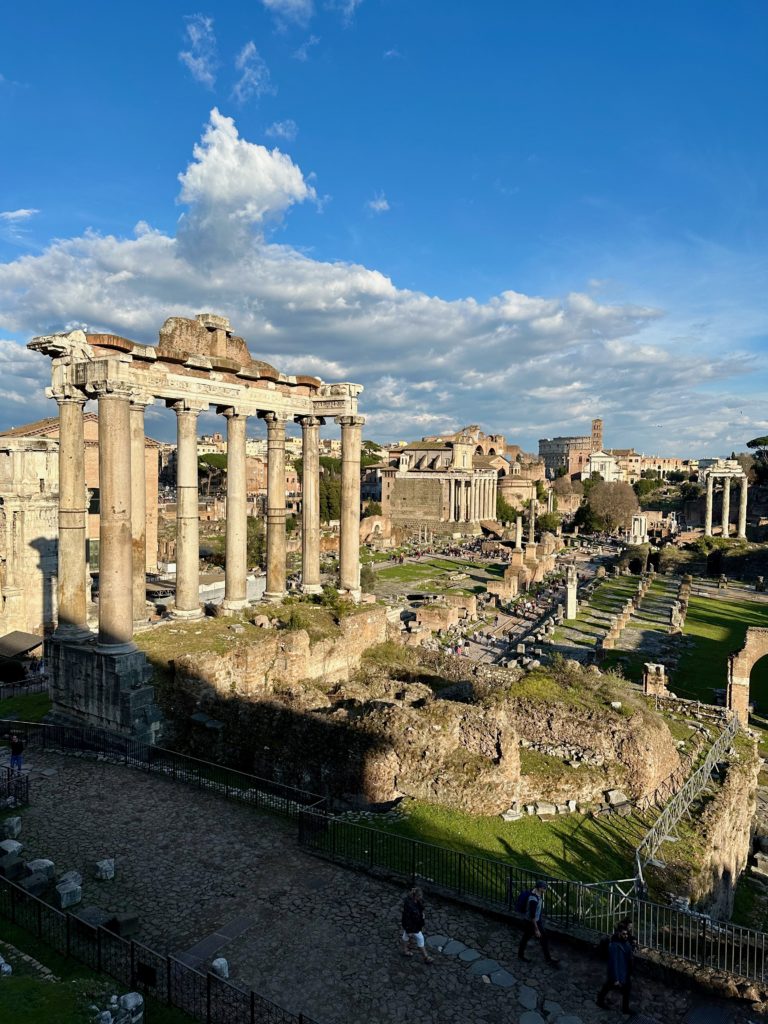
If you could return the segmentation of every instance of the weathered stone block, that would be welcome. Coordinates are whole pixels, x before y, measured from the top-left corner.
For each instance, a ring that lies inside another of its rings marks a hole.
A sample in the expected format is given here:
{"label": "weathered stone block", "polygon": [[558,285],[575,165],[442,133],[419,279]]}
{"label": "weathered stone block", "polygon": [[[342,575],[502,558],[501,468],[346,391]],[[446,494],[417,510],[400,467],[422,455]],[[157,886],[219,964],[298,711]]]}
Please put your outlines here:
{"label": "weathered stone block", "polygon": [[22,820],[20,816],[14,816],[5,819],[0,822],[0,834],[4,839],[9,839],[13,840],[17,839],[21,832],[22,826]]}
{"label": "weathered stone block", "polygon": [[40,858],[27,862],[26,866],[28,874],[41,874],[49,881],[53,880],[55,872],[54,862],[47,859]]}
{"label": "weathered stone block", "polygon": [[6,839],[0,843],[0,856],[11,855],[19,856],[23,848],[22,844],[14,839]]}
{"label": "weathered stone block", "polygon": [[140,925],[140,920],[137,914],[128,912],[112,915],[106,922],[104,926],[106,929],[122,937],[130,937],[138,932]]}
{"label": "weathered stone block", "polygon": [[94,928],[105,926],[110,919],[111,915],[99,908],[94,906],[87,906],[73,912],[73,917]]}
{"label": "weathered stone block", "polygon": [[61,883],[56,886],[56,890],[59,902],[59,906],[62,910],[80,903],[82,899],[82,890],[81,886],[70,882]]}
{"label": "weathered stone block", "polygon": [[557,814],[557,807],[554,803],[543,801],[538,801],[535,806],[535,812],[539,817],[548,816],[553,816]]}
{"label": "weathered stone block", "polygon": [[628,797],[623,791],[613,789],[605,792],[605,797],[608,804],[614,806],[628,802]]}
{"label": "weathered stone block", "polygon": [[0,876],[4,877],[10,881],[14,881],[24,876],[26,872],[25,863],[21,857],[11,854],[7,854],[0,859]]}
{"label": "weathered stone block", "polygon": [[81,873],[75,870],[71,870],[64,873],[59,877],[58,885],[69,883],[77,885],[82,885],[82,877]]}
{"label": "weathered stone block", "polygon": [[223,957],[218,957],[211,962],[211,973],[223,979],[229,979],[229,968],[228,961]]}
{"label": "weathered stone block", "polygon": [[115,875],[115,862],[113,858],[107,858],[96,862],[93,866],[94,877],[99,880],[112,880]]}
{"label": "weathered stone block", "polygon": [[51,880],[42,874],[33,874],[23,878],[18,879],[16,884],[30,894],[36,896],[40,896],[48,889]]}

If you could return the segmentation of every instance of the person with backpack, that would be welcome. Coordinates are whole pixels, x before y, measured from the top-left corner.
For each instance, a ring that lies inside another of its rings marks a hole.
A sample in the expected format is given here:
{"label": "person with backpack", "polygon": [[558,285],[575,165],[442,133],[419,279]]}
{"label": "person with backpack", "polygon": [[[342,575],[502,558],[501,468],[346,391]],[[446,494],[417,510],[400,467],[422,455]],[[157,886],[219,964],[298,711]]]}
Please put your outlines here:
{"label": "person with backpack", "polygon": [[429,964],[433,963],[432,958],[426,952],[423,930],[425,919],[425,912],[423,894],[421,888],[413,887],[404,901],[401,918],[401,922],[403,930],[401,938],[403,946],[403,955],[409,957],[413,955],[410,947],[411,941],[415,942],[417,948],[421,952],[424,963]]}
{"label": "person with backpack", "polygon": [[622,1012],[629,1015],[632,1011],[629,1005],[631,986],[631,980],[633,953],[633,944],[629,931],[624,923],[620,923],[611,938],[608,947],[607,978],[597,996],[596,1002],[599,1007],[607,1010],[606,998],[609,992],[616,988],[620,990],[622,997]]}
{"label": "person with backpack", "polygon": [[525,922],[522,935],[518,949],[518,957],[521,961],[528,962],[525,952],[528,943],[533,936],[539,941],[547,963],[554,967],[559,967],[559,960],[552,957],[549,947],[548,936],[543,917],[544,899],[549,884],[544,880],[536,882],[533,890],[523,892],[518,899],[518,907],[524,905]]}

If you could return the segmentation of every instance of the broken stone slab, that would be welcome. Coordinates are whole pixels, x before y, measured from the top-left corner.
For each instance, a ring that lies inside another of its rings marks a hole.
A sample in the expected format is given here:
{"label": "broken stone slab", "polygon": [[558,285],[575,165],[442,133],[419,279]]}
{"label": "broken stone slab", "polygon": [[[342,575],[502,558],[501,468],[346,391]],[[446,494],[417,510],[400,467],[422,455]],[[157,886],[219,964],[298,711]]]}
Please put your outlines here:
{"label": "broken stone slab", "polygon": [[576,812],[578,806],[577,801],[573,799],[569,799],[567,802],[568,812],[572,813]]}
{"label": "broken stone slab", "polygon": [[0,842],[0,856],[11,855],[19,856],[24,845],[14,839],[7,839]]}
{"label": "broken stone slab", "polygon": [[513,822],[519,820],[523,817],[523,812],[517,811],[506,811],[501,814],[501,818],[505,821],[509,822]]}
{"label": "broken stone slab", "polygon": [[211,962],[211,973],[225,980],[229,978],[229,968],[228,961],[223,957],[218,957]]}
{"label": "broken stone slab", "polygon": [[518,990],[518,1001],[523,1008],[527,1010],[536,1010],[538,1002],[538,994],[537,990],[523,983]]}
{"label": "broken stone slab", "polygon": [[94,863],[93,868],[95,878],[99,880],[110,880],[114,879],[115,873],[115,862],[114,858],[106,858]]}
{"label": "broken stone slab", "polygon": [[544,801],[540,801],[535,804],[535,813],[539,816],[555,816],[557,813],[557,806],[553,803]]}
{"label": "broken stone slab", "polygon": [[43,858],[28,861],[26,867],[29,875],[38,874],[44,875],[47,880],[52,881],[55,873],[55,866],[53,861]]}
{"label": "broken stone slab", "polygon": [[478,951],[468,947],[459,954],[459,960],[466,963],[471,963],[481,958],[482,954]]}
{"label": "broken stone slab", "polygon": [[9,839],[13,840],[17,839],[21,832],[22,826],[22,820],[20,816],[14,816],[4,819],[0,824],[0,835],[5,839]]}
{"label": "broken stone slab", "polygon": [[443,952],[446,944],[450,942],[450,938],[440,934],[426,937],[425,942],[428,947]]}
{"label": "broken stone slab", "polygon": [[64,910],[81,902],[82,898],[82,890],[81,886],[70,882],[56,885],[56,891],[58,896],[60,909]]}
{"label": "broken stone slab", "polygon": [[527,1011],[522,1014],[519,1019],[519,1024],[546,1024],[545,1020],[537,1011],[533,1010],[534,1011]]}
{"label": "broken stone slab", "polygon": [[451,956],[457,956],[467,948],[465,944],[452,938],[444,947],[442,951],[445,954]]}
{"label": "broken stone slab", "polygon": [[613,809],[622,817],[626,817],[632,815],[632,807],[631,803],[627,802],[627,803],[616,805]]}
{"label": "broken stone slab", "polygon": [[71,870],[62,874],[59,878],[58,884],[60,885],[70,883],[77,885],[82,885],[82,881],[83,881],[81,873],[76,870]]}
{"label": "broken stone slab", "polygon": [[489,959],[482,958],[473,962],[469,968],[469,973],[475,976],[490,975],[501,969],[501,965],[499,965],[497,961]]}
{"label": "broken stone slab", "polygon": [[629,798],[623,791],[613,789],[605,792],[605,797],[608,804],[612,806],[629,802]]}
{"label": "broken stone slab", "polygon": [[557,1002],[550,999],[544,999],[542,1010],[551,1019],[556,1018],[564,1013],[561,1005]]}

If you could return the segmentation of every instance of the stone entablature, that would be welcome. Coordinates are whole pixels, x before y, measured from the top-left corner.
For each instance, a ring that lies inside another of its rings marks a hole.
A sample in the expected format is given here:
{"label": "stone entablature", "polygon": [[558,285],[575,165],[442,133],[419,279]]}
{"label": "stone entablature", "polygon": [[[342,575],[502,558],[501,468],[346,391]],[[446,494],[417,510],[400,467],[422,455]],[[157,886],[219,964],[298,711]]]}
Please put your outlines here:
{"label": "stone entablature", "polygon": [[[264,418],[267,425],[267,599],[280,600],[286,592],[285,424],[293,419],[302,425],[304,466],[303,534],[303,589],[310,594],[319,591],[319,426],[331,415],[342,427],[342,482],[340,540],[340,589],[356,600],[360,598],[359,553],[361,417],[357,415],[357,399],[363,387],[350,383],[326,384],[314,376],[289,376],[251,356],[244,340],[232,333],[227,319],[207,312],[194,319],[170,317],[160,329],[158,346],[143,345],[113,334],[87,334],[81,330],[33,339],[28,347],[52,357],[52,386],[47,393],[59,403],[59,622],[56,639],[64,643],[91,643],[94,639],[87,625],[84,561],[86,531],[84,405],[89,398],[98,400],[100,519],[99,630],[96,652],[110,663],[78,683],[84,702],[94,705],[105,671],[119,676],[112,663],[123,655],[138,656],[133,641],[134,621],[145,620],[146,494],[143,469],[145,408],[159,399],[177,413],[176,590],[173,614],[179,618],[200,617],[197,428],[198,415],[212,406],[225,418],[228,456],[225,609],[235,611],[246,605],[247,498],[246,493],[246,417]],[[98,717],[101,725],[113,711],[117,727],[131,729],[120,707],[104,707],[101,700]]]}

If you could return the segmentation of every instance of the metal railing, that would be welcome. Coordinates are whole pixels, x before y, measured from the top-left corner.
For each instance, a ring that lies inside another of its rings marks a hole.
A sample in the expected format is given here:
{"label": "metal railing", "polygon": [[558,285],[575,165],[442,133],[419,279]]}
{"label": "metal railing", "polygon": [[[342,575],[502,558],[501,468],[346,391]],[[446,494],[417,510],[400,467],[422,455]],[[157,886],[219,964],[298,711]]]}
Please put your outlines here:
{"label": "metal railing", "polygon": [[104,927],[96,927],[71,914],[63,913],[0,876],[0,915],[28,931],[61,954],[74,958],[94,970],[105,973],[129,988],[182,1011],[205,1024],[317,1024],[312,1018],[285,1010],[254,991],[234,984],[211,973],[203,973],[173,957],[157,953],[141,943],[125,939]]}
{"label": "metal railing", "polygon": [[644,887],[643,870],[654,857],[659,848],[670,836],[675,838],[677,825],[693,803],[712,782],[712,771],[719,760],[723,757],[739,730],[739,720],[734,716],[727,724],[710,748],[708,754],[699,768],[688,778],[662,810],[656,821],[637,848],[635,855],[636,875],[640,886]]}
{"label": "metal railing", "polygon": [[753,981],[765,982],[768,977],[768,934],[736,925],[713,922],[709,917],[664,906],[638,896],[634,878],[608,882],[588,883],[549,877],[514,864],[455,851],[307,810],[299,814],[299,842],[314,853],[344,865],[383,875],[411,885],[419,884],[430,892],[448,896],[464,904],[512,916],[518,895],[543,877],[548,883],[545,914],[556,927],[585,935],[591,939],[611,933],[620,919],[630,917],[640,946],[670,959],[674,957]]}
{"label": "metal railing", "polygon": [[0,735],[16,733],[28,747],[36,745],[45,750],[90,755],[168,777],[226,798],[248,804],[260,810],[267,810],[292,818],[304,807],[326,808],[326,799],[320,795],[214,763],[91,728],[80,728],[4,720],[0,720]]}
{"label": "metal railing", "polygon": [[21,806],[29,803],[29,777],[27,773],[23,773],[2,765],[0,769],[0,800],[5,802],[12,798],[14,802],[11,806]]}
{"label": "metal railing", "polygon": [[39,677],[22,681],[7,683],[0,683],[0,700],[9,699],[13,697],[34,693],[47,692],[49,687],[47,679]]}

